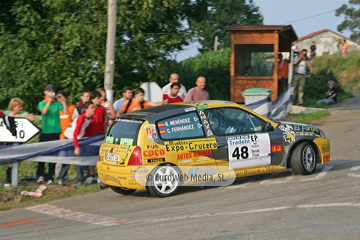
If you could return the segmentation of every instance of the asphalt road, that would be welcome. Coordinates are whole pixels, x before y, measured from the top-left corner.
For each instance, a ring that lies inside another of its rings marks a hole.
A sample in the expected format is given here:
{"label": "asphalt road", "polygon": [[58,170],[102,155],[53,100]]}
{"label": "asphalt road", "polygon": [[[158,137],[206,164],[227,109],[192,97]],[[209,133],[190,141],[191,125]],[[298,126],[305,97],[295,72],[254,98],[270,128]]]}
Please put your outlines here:
{"label": "asphalt road", "polygon": [[331,116],[314,124],[321,127],[331,141],[331,161],[324,165],[318,165],[315,174],[308,176],[294,176],[290,170],[280,173],[276,173],[238,179],[233,185],[226,187],[208,187],[201,189],[188,187],[181,189],[177,195],[169,198],[153,198],[145,191],[139,191],[130,196],[123,196],[108,190],[84,196],[75,197],[34,207],[0,212],[0,239],[166,239],[342,239],[360,239],[360,196],[359,192],[360,168],[359,144],[360,128],[360,94],[331,108]]}

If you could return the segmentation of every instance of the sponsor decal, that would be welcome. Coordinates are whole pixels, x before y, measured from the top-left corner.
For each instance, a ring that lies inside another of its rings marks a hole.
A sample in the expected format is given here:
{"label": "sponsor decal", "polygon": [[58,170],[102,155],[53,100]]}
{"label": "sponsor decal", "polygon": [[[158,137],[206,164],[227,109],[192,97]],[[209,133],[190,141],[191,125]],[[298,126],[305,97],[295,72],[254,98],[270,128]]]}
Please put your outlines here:
{"label": "sponsor decal", "polygon": [[330,161],[330,155],[327,155],[323,156],[323,163],[326,163]]}
{"label": "sponsor decal", "polygon": [[125,138],[121,138],[120,141],[120,145],[132,145],[133,143],[133,139]]}
{"label": "sponsor decal", "polygon": [[283,146],[281,145],[272,145],[271,148],[271,152],[282,152],[283,148]]}
{"label": "sponsor decal", "polygon": [[178,164],[182,164],[191,163],[194,161],[191,159],[188,159],[184,160],[178,161]]}
{"label": "sponsor decal", "polygon": [[320,131],[319,128],[315,127],[316,126],[302,125],[293,125],[293,129],[297,134],[306,135],[320,135]]}
{"label": "sponsor decal", "polygon": [[189,141],[186,141],[180,140],[178,141],[173,141],[165,142],[166,151],[171,152],[188,151],[207,150],[213,149],[217,149],[217,145],[216,142],[212,142],[207,140]]}
{"label": "sponsor decal", "polygon": [[228,149],[229,163],[229,167],[233,169],[237,168],[241,168],[255,166],[266,165],[270,164],[271,158],[269,155],[270,151],[270,139],[268,133],[262,134],[253,134],[237,136],[227,138]]}
{"label": "sponsor decal", "polygon": [[155,125],[154,124],[151,124],[144,126],[146,131],[147,138],[150,139],[157,139],[157,133],[155,127]]}
{"label": "sponsor decal", "polygon": [[147,162],[150,163],[154,163],[165,162],[165,158],[157,158],[155,159],[148,159]]}
{"label": "sponsor decal", "polygon": [[109,161],[118,161],[120,160],[120,156],[117,154],[105,153],[105,159]]}
{"label": "sponsor decal", "polygon": [[191,152],[178,154],[177,156],[177,160],[185,159],[190,158],[196,157],[207,156],[212,154],[212,150],[202,150],[204,151]]}
{"label": "sponsor decal", "polygon": [[291,143],[294,141],[295,141],[296,133],[294,131],[292,126],[287,124],[285,125],[281,125],[280,124],[279,129],[283,131],[283,137],[286,142]]}
{"label": "sponsor decal", "polygon": [[149,149],[159,149],[159,146],[157,145],[147,145],[146,148]]}
{"label": "sponsor decal", "polygon": [[197,109],[195,107],[191,107],[189,108],[185,108],[184,111],[187,112],[191,111],[195,111]]}
{"label": "sponsor decal", "polygon": [[323,145],[321,148],[321,151],[324,152],[330,152],[330,145],[329,144],[325,144],[327,145]]}
{"label": "sponsor decal", "polygon": [[106,143],[113,143],[114,141],[114,137],[107,136],[105,140]]}
{"label": "sponsor decal", "polygon": [[109,181],[115,182],[116,183],[121,186],[122,186],[122,185],[119,179],[117,179],[117,178],[110,175],[103,175],[104,182]]}
{"label": "sponsor decal", "polygon": [[113,121],[129,122],[130,123],[139,123],[140,124],[144,122],[137,120],[123,119],[117,119]]}
{"label": "sponsor decal", "polygon": [[208,108],[209,106],[206,104],[202,104],[195,107],[200,111],[202,111]]}
{"label": "sponsor decal", "polygon": [[208,136],[212,136],[213,134],[213,133],[210,126],[209,121],[208,123],[207,118],[204,112],[205,111],[199,111],[199,115],[202,121],[205,131],[207,135]]}
{"label": "sponsor decal", "polygon": [[147,150],[143,151],[143,155],[146,157],[159,156],[164,156],[165,154],[165,150],[163,149],[159,149],[154,150]]}
{"label": "sponsor decal", "polygon": [[282,171],[286,169],[285,167],[277,166],[271,166],[267,167],[263,167],[250,169],[239,170],[236,170],[236,178],[248,176],[263,174],[268,173],[277,172]]}

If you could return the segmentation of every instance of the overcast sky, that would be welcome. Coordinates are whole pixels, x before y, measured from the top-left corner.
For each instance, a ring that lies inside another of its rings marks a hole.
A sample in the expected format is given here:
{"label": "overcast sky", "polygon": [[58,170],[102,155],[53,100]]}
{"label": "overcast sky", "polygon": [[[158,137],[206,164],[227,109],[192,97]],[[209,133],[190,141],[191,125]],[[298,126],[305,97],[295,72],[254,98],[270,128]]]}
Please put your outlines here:
{"label": "overcast sky", "polygon": [[[325,29],[329,29],[338,33],[337,26],[344,20],[344,16],[338,17],[335,16],[335,10],[344,4],[348,4],[349,0],[254,0],[255,5],[259,7],[260,11],[264,18],[264,25],[286,25],[290,24],[299,38],[311,33]],[[176,58],[179,61],[192,57],[198,54],[197,47],[199,44],[197,42],[186,47],[187,50],[177,53]],[[351,33],[348,31],[340,33],[346,37],[349,37]]]}

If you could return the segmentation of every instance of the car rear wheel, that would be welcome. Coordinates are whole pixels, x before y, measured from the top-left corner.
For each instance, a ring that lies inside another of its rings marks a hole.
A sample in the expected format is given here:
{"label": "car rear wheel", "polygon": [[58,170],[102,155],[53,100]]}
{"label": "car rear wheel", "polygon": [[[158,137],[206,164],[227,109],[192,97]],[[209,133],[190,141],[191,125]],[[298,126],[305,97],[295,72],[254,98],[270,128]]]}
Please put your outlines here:
{"label": "car rear wheel", "polygon": [[303,142],[296,147],[291,157],[291,167],[295,175],[308,175],[314,173],[314,172],[316,168],[317,160],[317,156],[314,148],[312,144],[308,142]]}
{"label": "car rear wheel", "polygon": [[146,188],[149,193],[153,196],[158,197],[166,197],[174,195],[179,189],[180,185],[181,185],[180,176],[180,171],[176,166],[166,165],[161,165],[163,166],[158,166],[148,175],[147,180]]}
{"label": "car rear wheel", "polygon": [[120,187],[110,186],[110,187],[114,192],[124,195],[129,195],[135,192],[138,189],[130,189],[122,187]]}

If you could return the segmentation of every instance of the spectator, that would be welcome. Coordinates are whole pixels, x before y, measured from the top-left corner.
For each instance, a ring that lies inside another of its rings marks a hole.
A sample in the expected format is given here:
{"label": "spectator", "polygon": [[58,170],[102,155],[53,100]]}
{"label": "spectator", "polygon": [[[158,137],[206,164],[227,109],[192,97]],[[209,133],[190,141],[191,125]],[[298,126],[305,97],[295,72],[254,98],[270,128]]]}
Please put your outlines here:
{"label": "spectator", "polygon": [[71,123],[73,119],[73,115],[75,108],[75,106],[71,104],[68,104],[67,101],[69,93],[61,90],[62,91],[58,91],[57,96],[57,100],[61,100],[65,101],[68,110],[68,114],[65,114],[64,111],[60,111],[60,121],[62,132],[60,135],[60,140],[65,139],[64,132],[66,129]]}
{"label": "spectator", "polygon": [[347,57],[348,49],[350,45],[349,45],[345,39],[343,41],[342,53],[342,57]]}
{"label": "spectator", "polygon": [[204,89],[206,85],[206,78],[201,76],[197,78],[196,83],[196,87],[190,89],[187,94],[186,99],[185,97],[184,101],[188,101],[205,100],[210,100],[208,92],[205,90]]}
{"label": "spectator", "polygon": [[[107,125],[108,120],[107,116],[106,109],[100,105],[101,99],[101,94],[97,91],[95,90],[90,93],[91,102],[94,104],[95,107],[94,114],[89,125],[86,129],[84,135],[84,137],[88,137],[93,136],[104,133],[107,128],[108,124]],[[89,175],[90,175],[85,181],[86,184],[90,184],[95,183],[97,182],[97,178],[95,176],[95,166],[89,166]]]}
{"label": "spectator", "polygon": [[343,44],[340,38],[339,40],[338,38],[337,43],[337,53],[340,58],[342,55],[342,50]]}
{"label": "spectator", "polygon": [[316,48],[315,41],[312,41],[312,43],[310,47],[310,57],[311,59],[315,59],[316,57]]}
{"label": "spectator", "polygon": [[303,91],[305,84],[305,79],[313,65],[313,64],[310,59],[306,56],[307,50],[303,49],[300,54],[296,57],[294,59],[295,72],[293,81],[294,87],[294,94],[293,99],[296,99],[296,94],[298,98],[298,104],[296,105],[302,106],[303,104],[303,95],[304,95]]}
{"label": "spectator", "polygon": [[113,103],[115,113],[117,113],[120,109],[126,100],[132,99],[133,93],[132,88],[128,86],[127,86],[123,88],[122,93],[123,98],[120,99],[114,102],[114,105]]}
{"label": "spectator", "polygon": [[169,102],[166,100],[159,102],[152,102],[144,100],[145,92],[142,88],[137,88],[135,92],[135,97],[134,99],[130,99],[126,101],[125,102],[122,106],[120,110],[117,112],[117,116],[120,116],[121,114],[134,112],[135,111],[155,106],[166,104]]}
{"label": "spectator", "polygon": [[[74,120],[64,133],[66,138],[73,139],[74,151],[74,155],[80,155],[81,151],[78,143],[78,139],[81,139],[90,123],[95,111],[95,106],[90,100],[83,105],[83,113]],[[57,179],[57,183],[61,185],[65,185],[64,179],[70,166],[69,164],[62,164],[61,170],[58,178]],[[77,186],[82,186],[84,175],[84,166],[77,165]]]}
{"label": "spectator", "polygon": [[[39,142],[43,142],[50,141],[59,140],[60,135],[61,131],[60,118],[60,112],[62,109],[65,114],[68,114],[68,111],[66,103],[63,99],[58,102],[55,98],[55,94],[56,90],[54,85],[48,84],[43,91],[45,95],[44,100],[38,103],[38,108],[41,112],[42,120],[42,132],[39,138]],[[46,175],[44,170],[45,162],[38,162],[38,166],[36,174],[37,176],[37,182],[40,183],[45,180],[50,185],[53,181],[55,169],[55,163],[48,163],[48,172]]]}
{"label": "spectator", "polygon": [[[170,88],[171,84],[176,82],[179,83],[179,75],[175,73],[171,73],[169,79],[169,83],[162,88],[163,95],[164,94],[169,94],[170,92]],[[186,90],[185,85],[184,87],[181,83],[178,95],[183,99],[185,99],[187,93]]]}
{"label": "spectator", "polygon": [[278,94],[280,95],[286,89],[288,81],[288,78],[289,64],[283,60],[283,56],[280,52],[278,55]]}
{"label": "spectator", "polygon": [[114,120],[116,118],[116,114],[114,110],[114,108],[112,102],[108,101],[107,102],[106,96],[106,92],[104,88],[99,88],[97,91],[101,93],[100,105],[106,109],[106,112],[109,120],[108,123],[109,126],[112,122],[111,120]]}
{"label": "spectator", "polygon": [[319,101],[315,104],[333,104],[337,102],[337,97],[338,93],[335,87],[334,86],[335,82],[331,80],[326,84],[328,84],[328,88],[325,93],[326,98]]}
{"label": "spectator", "polygon": [[252,67],[251,66],[247,66],[244,71],[244,76],[252,76]]}
{"label": "spectator", "polygon": [[85,90],[81,92],[81,96],[80,97],[81,101],[76,107],[76,108],[73,113],[72,120],[73,120],[78,117],[78,116],[82,114],[82,106],[83,106],[85,102],[90,101],[90,92]]}
{"label": "spectator", "polygon": [[168,104],[169,103],[183,102],[183,100],[178,94],[180,88],[180,84],[176,82],[175,82],[171,84],[170,93],[168,94],[163,94],[163,100],[168,100]]}
{"label": "spectator", "polygon": [[[36,118],[32,115],[24,111],[22,105],[25,103],[19,98],[15,98],[11,99],[8,106],[8,110],[3,112],[4,116],[17,117],[22,117],[26,118],[30,121],[33,122],[35,119]],[[11,183],[11,178],[12,164],[10,164],[7,166],[7,170],[6,175],[7,175],[6,179],[6,183],[9,184]],[[4,145],[13,145],[13,143],[7,143]],[[19,165],[20,167],[20,163],[19,161]]]}

